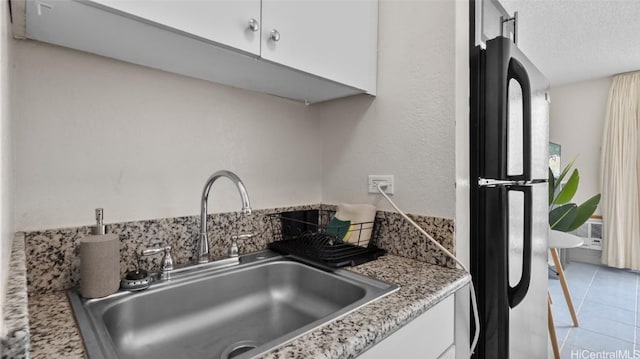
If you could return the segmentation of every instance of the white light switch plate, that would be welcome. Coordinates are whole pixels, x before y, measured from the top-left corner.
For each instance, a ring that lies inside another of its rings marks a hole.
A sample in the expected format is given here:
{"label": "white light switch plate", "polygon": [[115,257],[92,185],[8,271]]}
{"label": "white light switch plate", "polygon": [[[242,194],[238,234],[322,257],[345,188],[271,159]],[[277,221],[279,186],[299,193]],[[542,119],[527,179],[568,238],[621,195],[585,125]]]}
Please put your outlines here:
{"label": "white light switch plate", "polygon": [[377,184],[381,182],[385,182],[389,184],[384,190],[385,193],[390,195],[394,194],[394,175],[368,175],[368,193],[380,194],[377,188]]}

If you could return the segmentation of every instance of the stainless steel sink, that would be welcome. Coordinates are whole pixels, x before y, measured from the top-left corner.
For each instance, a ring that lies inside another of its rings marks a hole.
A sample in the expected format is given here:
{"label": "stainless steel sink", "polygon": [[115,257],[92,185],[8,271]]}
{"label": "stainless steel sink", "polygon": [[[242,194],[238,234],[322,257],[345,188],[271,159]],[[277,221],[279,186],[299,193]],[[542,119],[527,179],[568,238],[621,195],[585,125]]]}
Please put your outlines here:
{"label": "stainless steel sink", "polygon": [[240,264],[216,266],[216,262],[176,272],[169,281],[154,283],[149,289],[139,292],[120,292],[105,298],[88,300],[80,297],[76,290],[70,290],[68,294],[89,358],[193,358],[238,359],[253,358],[323,325],[395,290],[396,286],[343,270],[325,271],[303,263],[289,257],[276,255],[271,251],[258,256],[241,257]]}

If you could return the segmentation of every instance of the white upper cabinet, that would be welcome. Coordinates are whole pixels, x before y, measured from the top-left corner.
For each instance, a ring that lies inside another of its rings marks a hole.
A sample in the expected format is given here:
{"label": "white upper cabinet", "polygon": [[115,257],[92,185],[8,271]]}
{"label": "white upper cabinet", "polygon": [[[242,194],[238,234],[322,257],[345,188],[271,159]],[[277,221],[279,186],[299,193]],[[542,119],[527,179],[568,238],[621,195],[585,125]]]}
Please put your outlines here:
{"label": "white upper cabinet", "polygon": [[119,11],[126,16],[132,16],[145,21],[149,21],[186,34],[227,46],[256,55],[260,55],[260,35],[259,28],[261,0],[214,0],[210,1],[198,0],[183,0],[179,1],[161,0],[89,0],[94,4],[103,6],[107,9]]}
{"label": "white upper cabinet", "polygon": [[376,1],[354,0],[262,0],[262,58],[329,79],[333,79],[354,87],[375,93],[375,82],[377,46],[377,25],[378,9]]}
{"label": "white upper cabinet", "polygon": [[376,95],[378,0],[108,0],[12,0],[15,16],[24,16],[25,29],[14,29],[14,34],[29,38],[184,75],[245,89],[267,93],[309,103],[320,102],[362,93]]}

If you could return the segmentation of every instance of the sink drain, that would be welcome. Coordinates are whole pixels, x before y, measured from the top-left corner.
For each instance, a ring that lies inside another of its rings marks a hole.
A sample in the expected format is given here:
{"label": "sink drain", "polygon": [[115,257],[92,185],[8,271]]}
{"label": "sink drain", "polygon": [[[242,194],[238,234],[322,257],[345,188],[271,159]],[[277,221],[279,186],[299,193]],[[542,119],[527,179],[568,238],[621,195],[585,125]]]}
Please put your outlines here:
{"label": "sink drain", "polygon": [[219,359],[232,359],[245,353],[257,347],[258,343],[254,341],[248,340],[243,340],[230,345],[224,350]]}

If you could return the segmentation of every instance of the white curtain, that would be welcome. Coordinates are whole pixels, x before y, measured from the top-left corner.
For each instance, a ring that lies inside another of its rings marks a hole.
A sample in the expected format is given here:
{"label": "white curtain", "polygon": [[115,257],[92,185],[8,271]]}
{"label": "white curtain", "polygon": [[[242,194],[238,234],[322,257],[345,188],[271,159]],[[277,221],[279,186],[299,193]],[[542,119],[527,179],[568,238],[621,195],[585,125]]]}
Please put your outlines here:
{"label": "white curtain", "polygon": [[640,270],[640,134],[640,72],[615,76],[609,94],[609,100],[603,136],[601,163],[601,174],[602,196],[601,208],[604,224],[604,235],[602,259],[603,264],[615,267]]}

